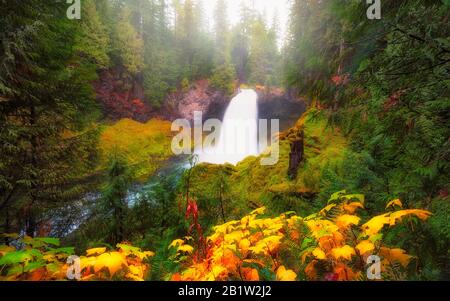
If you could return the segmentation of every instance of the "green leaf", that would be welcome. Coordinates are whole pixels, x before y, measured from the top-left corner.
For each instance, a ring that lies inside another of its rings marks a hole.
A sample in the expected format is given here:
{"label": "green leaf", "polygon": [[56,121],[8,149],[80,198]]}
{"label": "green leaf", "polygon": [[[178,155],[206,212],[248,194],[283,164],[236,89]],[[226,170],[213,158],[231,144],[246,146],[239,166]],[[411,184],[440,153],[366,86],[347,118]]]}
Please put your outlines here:
{"label": "green leaf", "polygon": [[18,275],[22,274],[24,270],[23,266],[20,264],[12,266],[9,270],[8,268],[7,276]]}
{"label": "green leaf", "polygon": [[55,246],[59,246],[60,244],[60,240],[58,238],[46,237],[37,237],[39,238],[34,238],[38,241],[45,242],[43,243],[50,244]]}
{"label": "green leaf", "polygon": [[5,254],[1,259],[0,257],[0,265],[8,265],[20,263],[33,260],[33,255],[29,252],[26,250],[22,250],[18,251]]}
{"label": "green leaf", "polygon": [[349,195],[345,195],[344,197],[349,200],[355,199],[359,200],[363,205],[365,201],[365,196],[362,194],[351,194]]}
{"label": "green leaf", "polygon": [[120,243],[116,245],[116,247],[121,249],[126,252],[135,253],[140,253],[141,251],[141,249],[137,247],[135,247],[125,244],[120,244]]}
{"label": "green leaf", "polygon": [[346,193],[346,190],[342,190],[332,194],[329,200],[328,199],[328,204],[329,204],[334,201],[339,199],[340,197]]}
{"label": "green leaf", "polygon": [[29,263],[25,265],[24,272],[30,272],[42,267],[45,265],[45,262],[41,260],[40,261],[30,262]]}
{"label": "green leaf", "polygon": [[44,246],[44,242],[38,240],[29,236],[25,236],[22,240],[23,243],[32,247],[33,248],[39,248],[43,246]]}
{"label": "green leaf", "polygon": [[301,245],[301,250],[303,250],[309,247],[310,245],[314,240],[311,238],[304,238]]}
{"label": "green leaf", "polygon": [[287,216],[291,215],[295,215],[297,213],[294,211],[287,211],[289,212],[285,212],[286,217]]}
{"label": "green leaf", "polygon": [[374,243],[382,239],[383,235],[384,234],[380,233],[375,235],[374,235],[369,238],[369,240],[373,243]]}
{"label": "green leaf", "polygon": [[58,272],[60,269],[59,265],[56,263],[50,263],[46,265],[46,269],[51,272],[54,273]]}

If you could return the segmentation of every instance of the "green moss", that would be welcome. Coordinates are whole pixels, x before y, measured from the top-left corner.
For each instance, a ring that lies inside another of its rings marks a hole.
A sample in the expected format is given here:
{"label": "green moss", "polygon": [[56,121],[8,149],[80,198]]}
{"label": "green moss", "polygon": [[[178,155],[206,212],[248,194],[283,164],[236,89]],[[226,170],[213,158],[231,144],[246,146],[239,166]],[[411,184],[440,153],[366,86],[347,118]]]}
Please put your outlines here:
{"label": "green moss", "polygon": [[170,122],[153,119],[144,124],[130,119],[123,119],[111,126],[106,126],[102,132],[100,140],[101,168],[105,168],[109,159],[113,154],[123,157],[133,169],[137,180],[147,180],[161,165],[165,161],[172,155],[171,148],[171,143],[172,135]]}
{"label": "green moss", "polygon": [[[270,166],[264,166],[260,164],[261,157],[248,157],[235,167],[229,170],[227,196],[235,203],[234,207],[239,209],[246,210],[259,206],[265,205],[280,211],[287,210],[305,210],[305,201],[310,200],[322,189],[321,184],[322,173],[325,168],[337,168],[342,164],[347,148],[346,140],[338,129],[327,127],[326,117],[310,110],[300,119],[294,127],[280,135],[280,157],[277,164]],[[299,167],[297,176],[295,180],[290,180],[287,175],[289,163],[290,141],[297,139],[302,129],[305,134],[305,158]],[[201,189],[192,184],[193,190],[213,190],[212,185],[216,173],[214,165],[206,165],[202,164],[197,167],[200,183]],[[280,206],[274,202],[282,202],[287,206]]]}

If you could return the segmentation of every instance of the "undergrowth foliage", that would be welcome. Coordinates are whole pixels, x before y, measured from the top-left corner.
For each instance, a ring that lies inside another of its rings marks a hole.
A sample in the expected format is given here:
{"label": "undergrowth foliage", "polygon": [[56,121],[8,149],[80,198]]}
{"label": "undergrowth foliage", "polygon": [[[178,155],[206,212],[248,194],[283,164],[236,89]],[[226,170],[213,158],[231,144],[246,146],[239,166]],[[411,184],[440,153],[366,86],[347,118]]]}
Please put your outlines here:
{"label": "undergrowth foliage", "polygon": [[[16,234],[8,234],[4,235],[13,240],[14,245],[8,246],[4,245],[0,246],[0,280],[15,281],[20,280],[31,281],[54,280],[60,280],[67,279],[68,269],[71,268],[67,259],[74,254],[74,248],[69,247],[63,248],[59,248],[59,239],[55,238],[42,237],[32,238],[28,236],[21,238]],[[93,248],[86,251],[86,256],[79,256],[79,264],[80,280],[84,281],[93,280],[124,280],[143,281],[149,271],[148,259],[154,256],[154,253],[149,251],[143,251],[139,248],[124,243],[122,244],[117,244],[117,250],[107,251],[106,247]]]}
{"label": "undergrowth foliage", "polygon": [[416,219],[425,220],[432,214],[428,211],[416,209],[399,209],[403,206],[400,200],[394,200],[388,203],[386,210],[392,210],[364,221],[357,212],[364,210],[364,195],[347,195],[342,191],[332,195],[326,207],[318,213],[303,218],[290,211],[275,218],[263,217],[265,207],[255,210],[240,220],[234,220],[213,228],[213,232],[207,239],[207,258],[199,261],[186,255],[194,252],[194,248],[184,240],[175,240],[170,247],[178,250],[177,255],[185,268],[172,276],[172,280],[192,281],[205,280],[323,280],[366,280],[366,261],[369,255],[378,255],[381,259],[381,270],[383,279],[406,279],[408,266],[414,257],[402,249],[386,245],[383,241],[384,234],[399,223],[414,223]]}
{"label": "undergrowth foliage", "polygon": [[[409,277],[408,269],[415,256],[402,249],[385,243],[384,238],[391,229],[400,223],[413,225],[420,220],[427,220],[432,214],[428,211],[417,209],[403,209],[403,204],[399,199],[391,200],[386,206],[386,212],[373,217],[365,217],[364,212],[364,196],[341,191],[332,195],[326,207],[319,212],[303,218],[292,212],[287,212],[277,217],[264,217],[266,207],[258,208],[239,220],[234,220],[214,227],[211,235],[206,238],[206,244],[195,244],[196,239],[189,236],[172,241],[167,248],[166,258],[178,266],[171,268],[176,271],[168,279],[176,281],[227,280],[268,281],[321,280],[367,280],[367,258],[372,255],[377,255],[381,260],[381,274],[383,280],[403,280]],[[3,235],[11,240],[10,245],[0,246],[0,280],[55,280],[66,279],[68,267],[67,258],[74,253],[74,248],[59,248],[59,240],[54,238],[33,238],[26,236],[22,238],[15,234]],[[80,280],[141,280],[148,279],[151,263],[149,259],[153,257],[154,253],[123,243],[116,246],[117,250],[107,251],[106,247],[93,248],[86,251],[86,256],[80,256]]]}

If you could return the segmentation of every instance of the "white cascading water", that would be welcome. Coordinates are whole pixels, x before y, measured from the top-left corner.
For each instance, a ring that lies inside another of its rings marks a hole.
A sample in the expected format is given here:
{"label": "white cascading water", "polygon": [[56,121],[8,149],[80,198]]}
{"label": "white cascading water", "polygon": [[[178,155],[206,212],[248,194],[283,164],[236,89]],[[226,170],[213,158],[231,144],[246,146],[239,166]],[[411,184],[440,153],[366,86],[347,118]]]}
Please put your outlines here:
{"label": "white cascading water", "polygon": [[258,123],[257,94],[254,90],[248,89],[243,89],[239,94],[232,99],[226,111],[223,122],[218,143],[214,146],[210,148],[204,148],[203,151],[196,152],[200,162],[219,164],[230,163],[235,165],[246,157],[254,155],[258,155]]}

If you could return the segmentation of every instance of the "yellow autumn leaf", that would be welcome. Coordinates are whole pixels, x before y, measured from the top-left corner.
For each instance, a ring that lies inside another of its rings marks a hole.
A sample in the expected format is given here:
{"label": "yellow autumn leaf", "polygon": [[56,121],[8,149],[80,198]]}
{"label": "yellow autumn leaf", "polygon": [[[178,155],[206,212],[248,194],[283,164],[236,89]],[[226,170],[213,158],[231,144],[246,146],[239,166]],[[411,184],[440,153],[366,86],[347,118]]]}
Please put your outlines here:
{"label": "yellow autumn leaf", "polygon": [[350,260],[353,255],[356,255],[355,250],[351,247],[347,245],[345,245],[345,246],[337,248],[333,248],[331,251],[334,258],[338,260],[341,258],[348,260]]}
{"label": "yellow autumn leaf", "polygon": [[81,256],[80,259],[80,270],[83,271],[84,269],[92,267],[95,263],[97,259],[97,257],[89,257]]}
{"label": "yellow autumn leaf", "polygon": [[270,252],[273,252],[280,244],[281,236],[269,236],[257,242],[255,246],[249,247],[248,250],[252,251],[255,255],[262,254],[266,254]]}
{"label": "yellow autumn leaf", "polygon": [[331,221],[325,220],[310,220],[306,222],[306,224],[309,228],[315,238],[318,239],[322,237],[333,233],[334,232],[338,231],[339,228],[333,223]]}
{"label": "yellow autumn leaf", "polygon": [[336,204],[330,204],[328,205],[319,212],[319,214],[324,215],[326,215],[328,211],[329,211],[333,208],[336,207]]}
{"label": "yellow autumn leaf", "polygon": [[269,250],[269,252],[271,252],[278,248],[280,244],[280,242],[282,238],[282,236],[271,236],[264,238],[262,242],[266,244]]}
{"label": "yellow autumn leaf", "polygon": [[101,247],[99,248],[94,248],[86,250],[86,252],[87,256],[98,255],[100,255],[104,253],[105,251],[106,253],[106,247]]}
{"label": "yellow autumn leaf", "polygon": [[231,221],[224,224],[213,227],[214,231],[216,232],[215,235],[224,234],[234,231],[237,227],[235,225],[239,222],[235,221]]}
{"label": "yellow autumn leaf", "polygon": [[239,243],[239,248],[241,251],[242,252],[247,252],[251,244],[249,240],[247,239],[242,239]]}
{"label": "yellow autumn leaf", "polygon": [[151,251],[146,251],[141,253],[144,255],[144,258],[151,257],[155,256],[155,253]]}
{"label": "yellow autumn leaf", "polygon": [[362,224],[362,228],[365,234],[370,236],[371,235],[377,234],[383,227],[385,225],[390,223],[390,213],[386,213],[378,216],[376,216],[363,225]]}
{"label": "yellow autumn leaf", "polygon": [[400,199],[394,199],[396,200],[391,200],[391,201],[387,203],[386,208],[387,209],[391,207],[394,208],[395,205],[401,207],[399,208],[403,208],[403,205]]}
{"label": "yellow autumn leaf", "polygon": [[265,213],[266,209],[266,207],[262,207],[260,208],[259,208],[255,210],[254,210],[248,215],[260,215]]}
{"label": "yellow autumn leaf", "polygon": [[220,277],[221,275],[226,273],[227,271],[228,270],[224,267],[220,265],[214,265],[211,272],[214,276],[216,278]]}
{"label": "yellow autumn leaf", "polygon": [[409,209],[407,210],[402,210],[391,213],[390,218],[390,226],[392,226],[401,221],[404,216],[413,215],[417,217],[422,220],[426,220],[427,219],[431,216],[431,212],[423,210],[417,209]]}
{"label": "yellow autumn leaf", "polygon": [[277,280],[280,281],[295,281],[297,277],[297,275],[294,271],[287,269],[283,266],[280,266],[277,271],[276,276]]}
{"label": "yellow autumn leaf", "polygon": [[129,268],[129,273],[130,273],[142,279],[144,275],[143,267],[141,266],[130,265],[128,268]]}
{"label": "yellow autumn leaf", "polygon": [[54,254],[47,254],[43,256],[43,259],[48,262],[58,262],[58,260],[55,256]]}
{"label": "yellow autumn leaf", "polygon": [[173,241],[172,242],[169,246],[169,248],[173,248],[171,247],[175,248],[184,244],[184,240],[180,239],[177,239]]}
{"label": "yellow autumn leaf", "polygon": [[234,231],[228,234],[225,234],[224,239],[224,241],[229,242],[237,241],[241,240],[243,236],[244,236],[242,231]]}
{"label": "yellow autumn leaf", "polygon": [[185,252],[191,254],[193,252],[194,248],[192,246],[188,245],[183,245],[178,247],[178,252]]}
{"label": "yellow autumn leaf", "polygon": [[339,228],[343,229],[347,228],[351,225],[358,225],[360,220],[361,219],[357,216],[353,215],[349,215],[345,214],[347,215],[342,215],[337,218],[336,220],[336,224]]}
{"label": "yellow autumn leaf", "polygon": [[302,218],[297,216],[293,216],[291,217],[287,220],[289,228],[297,228],[295,227],[299,224],[297,223],[302,220]]}
{"label": "yellow autumn leaf", "polygon": [[121,253],[117,252],[112,252],[110,253],[104,253],[99,256],[96,260],[94,265],[94,269],[95,273],[106,267],[109,271],[111,277],[112,276],[124,266],[128,266],[124,258]]}
{"label": "yellow autumn leaf", "polygon": [[360,255],[363,255],[369,252],[372,252],[375,248],[375,246],[371,241],[367,240],[363,240],[355,247],[358,251]]}
{"label": "yellow autumn leaf", "polygon": [[317,259],[321,259],[322,260],[326,259],[326,256],[324,251],[319,248],[315,248],[312,253]]}

